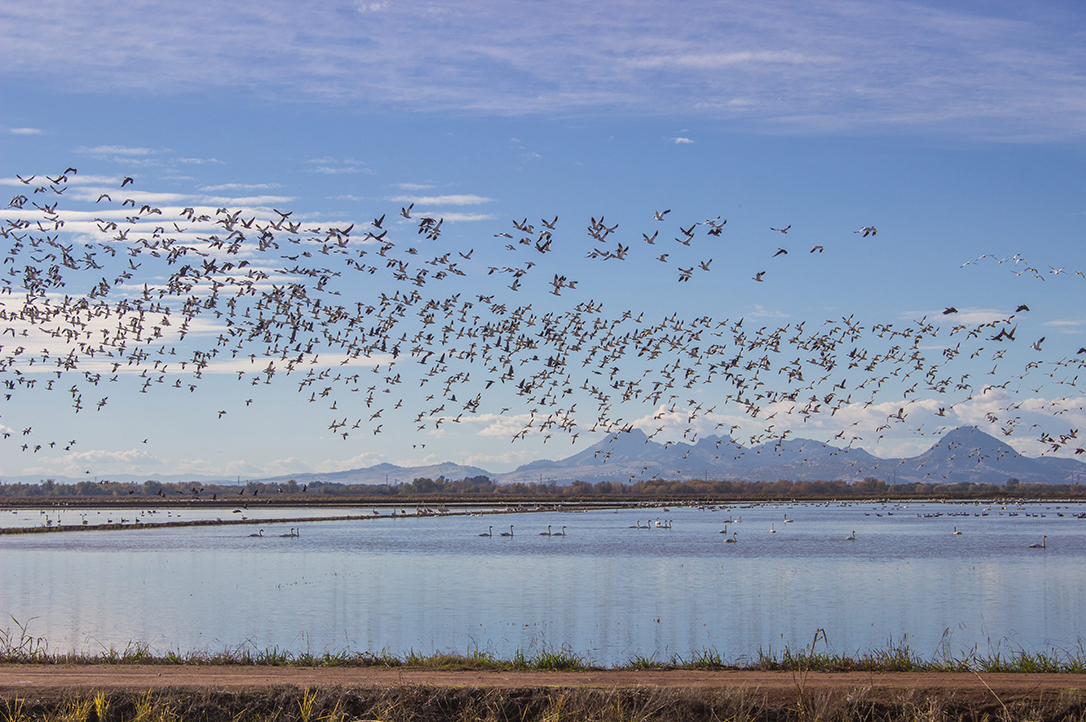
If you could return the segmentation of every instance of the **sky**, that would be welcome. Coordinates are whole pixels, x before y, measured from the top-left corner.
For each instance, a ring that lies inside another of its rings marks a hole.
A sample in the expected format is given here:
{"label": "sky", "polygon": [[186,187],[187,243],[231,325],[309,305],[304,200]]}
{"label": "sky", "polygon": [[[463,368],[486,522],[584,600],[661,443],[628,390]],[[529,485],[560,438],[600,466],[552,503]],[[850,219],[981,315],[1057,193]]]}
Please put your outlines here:
{"label": "sky", "polygon": [[[456,409],[422,380],[426,366],[374,353],[343,362],[330,347],[310,368],[373,374],[374,383],[314,399],[295,371],[255,385],[253,367],[266,367],[267,347],[251,344],[232,358],[217,357],[200,380],[173,366],[165,383],[144,389],[138,365],[91,385],[85,377],[106,360],[85,358],[46,391],[48,365],[72,346],[23,320],[3,322],[1,377],[16,384],[0,405],[0,476],[204,475],[245,478],[342,470],[387,462],[405,466],[452,461],[502,473],[537,458],[563,458],[603,439],[607,429],[638,427],[664,442],[728,433],[747,443],[789,435],[855,445],[882,457],[916,455],[957,425],[978,425],[1026,454],[1072,455],[1082,442],[1046,443],[1041,434],[1069,436],[1084,419],[1074,357],[1086,342],[1081,248],[1086,220],[1086,10],[1078,3],[764,2],[470,2],[161,3],[0,2],[0,190],[33,197],[0,213],[6,224],[57,201],[64,242],[121,244],[97,226],[132,216],[122,197],[163,211],[134,225],[132,241],[156,224],[178,223],[177,242],[225,234],[218,208],[272,222],[280,210],[307,227],[355,227],[347,246],[372,265],[382,243],[364,235],[383,214],[393,254],[436,273],[425,261],[449,252],[466,274],[419,286],[395,281],[383,263],[373,274],[337,266],[329,301],[351,307],[417,288],[423,299],[476,300],[476,296],[566,319],[578,306],[629,331],[672,319],[706,323],[703,351],[712,333],[744,330],[860,328],[837,353],[863,348],[873,357],[901,343],[876,329],[930,329],[916,348],[956,382],[941,392],[888,373],[873,395],[860,369],[839,367],[812,393],[855,399],[831,413],[800,414],[794,402],[767,400],[753,418],[729,385],[706,377],[680,393],[609,404],[578,391],[549,406],[516,393],[516,380],[486,385],[490,366],[479,359],[451,363],[441,379],[463,371]],[[129,284],[113,284],[108,301],[131,300],[144,283],[161,289],[174,268],[144,252]],[[169,328],[165,339],[181,356],[214,346],[224,321],[204,313],[183,341]],[[603,378],[659,380],[660,368],[631,353],[601,369]],[[788,363],[812,350],[783,348],[763,373],[768,387],[787,389]],[[513,221],[533,226],[532,239],[556,216],[552,247],[545,254],[500,234],[523,237]],[[246,250],[240,255],[270,274],[263,291],[283,278],[284,259]],[[62,295],[88,295],[102,274],[72,272]],[[72,166],[67,191],[27,192]],[[420,237],[416,224],[425,216],[443,219],[439,240]],[[22,308],[23,295],[0,295],[6,313]],[[567,421],[540,430],[538,408]],[[534,264],[517,285],[502,269]],[[587,232],[595,222],[615,230],[598,242]],[[1015,341],[991,341],[1000,328],[1015,329]],[[195,223],[180,214],[189,206],[210,219]],[[419,321],[404,317],[397,333],[416,332]],[[622,259],[588,255],[627,246]],[[577,282],[551,294],[555,276]],[[728,221],[715,237],[706,220]],[[405,383],[384,393],[396,372]]]}

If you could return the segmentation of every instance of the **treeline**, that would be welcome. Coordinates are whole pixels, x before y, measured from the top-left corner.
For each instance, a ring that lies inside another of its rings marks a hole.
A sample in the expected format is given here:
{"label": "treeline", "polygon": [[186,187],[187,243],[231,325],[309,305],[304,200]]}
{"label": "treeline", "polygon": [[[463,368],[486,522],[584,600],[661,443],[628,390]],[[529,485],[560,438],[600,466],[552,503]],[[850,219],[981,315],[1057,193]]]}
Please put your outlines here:
{"label": "treeline", "polygon": [[86,481],[67,485],[48,478],[37,484],[0,484],[0,498],[125,498],[156,497],[167,500],[278,500],[327,499],[331,497],[385,500],[416,498],[449,498],[570,500],[719,499],[725,500],[867,498],[877,497],[978,499],[983,498],[1086,498],[1086,487],[1079,485],[1022,484],[1012,478],[1005,484],[889,484],[872,476],[860,482],[830,481],[790,481],[646,480],[633,483],[576,481],[567,486],[536,482],[499,485],[487,476],[476,476],[458,480],[418,478],[409,483],[372,485],[323,482],[318,481],[301,484],[294,480],[278,483],[249,482],[243,485],[222,485],[193,482],[168,483],[151,480],[139,482]]}
{"label": "treeline", "polygon": [[139,497],[219,499],[234,497],[263,498],[284,496],[297,497],[302,495],[343,496],[416,496],[432,494],[498,494],[507,487],[499,487],[485,475],[458,480],[419,478],[410,483],[371,485],[364,484],[350,485],[318,481],[302,484],[293,479],[282,483],[249,482],[242,485],[210,484],[196,481],[171,483],[152,480],[142,482],[84,481],[71,484],[59,483],[50,478],[36,484],[0,484],[0,497],[18,498],[29,497],[59,498],[80,497],[88,498],[115,497],[122,498]]}

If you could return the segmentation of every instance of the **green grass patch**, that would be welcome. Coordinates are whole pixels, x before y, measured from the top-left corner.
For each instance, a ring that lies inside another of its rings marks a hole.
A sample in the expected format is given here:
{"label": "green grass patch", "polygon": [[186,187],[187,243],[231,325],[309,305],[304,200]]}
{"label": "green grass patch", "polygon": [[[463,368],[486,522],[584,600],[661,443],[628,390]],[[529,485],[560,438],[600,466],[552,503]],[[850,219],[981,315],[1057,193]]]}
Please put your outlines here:
{"label": "green grass patch", "polygon": [[[245,645],[216,652],[203,651],[193,652],[173,651],[155,655],[146,644],[131,643],[122,649],[110,648],[97,653],[52,652],[45,638],[28,635],[25,624],[16,623],[14,631],[0,630],[0,664],[30,663],[55,665],[132,664],[340,667],[378,667],[447,670],[537,670],[576,671],[604,668],[566,647],[527,654],[518,648],[509,660],[477,648],[465,654],[453,652],[421,653],[411,650],[400,656],[386,649],[375,652],[344,649],[316,654],[309,652],[293,652],[275,647],[261,650]],[[719,651],[709,648],[694,651],[687,659],[678,655],[662,660],[654,655],[636,655],[610,669],[641,670],[718,670],[727,669],[806,672],[810,671],[931,672],[1086,673],[1086,653],[1082,648],[1074,652],[1056,651],[997,650],[987,655],[973,651],[956,655],[949,651],[949,644],[943,644],[941,653],[929,659],[922,658],[903,643],[892,643],[885,648],[849,654],[832,651],[821,629],[810,645],[801,649],[760,650],[754,658],[729,661]]]}

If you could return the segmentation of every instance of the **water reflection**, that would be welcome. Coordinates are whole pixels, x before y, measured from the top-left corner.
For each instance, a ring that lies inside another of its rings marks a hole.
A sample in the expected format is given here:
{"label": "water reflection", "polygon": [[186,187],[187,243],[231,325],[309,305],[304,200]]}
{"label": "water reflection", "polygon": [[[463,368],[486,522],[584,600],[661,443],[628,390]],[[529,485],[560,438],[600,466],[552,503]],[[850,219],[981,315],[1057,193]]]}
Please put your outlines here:
{"label": "water reflection", "polygon": [[[0,536],[0,615],[30,622],[28,632],[47,638],[55,651],[96,651],[140,641],[156,651],[218,651],[243,645],[318,653],[343,649],[425,653],[482,649],[502,657],[564,647],[602,664],[621,664],[636,655],[666,659],[711,647],[730,660],[754,657],[762,650],[803,647],[823,628],[833,651],[851,653],[905,641],[922,657],[934,656],[947,638],[953,652],[1009,650],[1080,650],[1079,623],[1086,611],[1086,545],[1082,505],[1050,504],[1003,508],[969,504],[853,505],[764,505],[712,510],[690,508],[409,518],[265,525],[263,538],[250,538],[251,527],[203,527]],[[567,527],[566,537],[538,535],[548,527]],[[723,524],[727,519],[738,543],[724,544]],[[1048,549],[1029,549],[1047,534]],[[497,536],[513,523],[514,537]],[[280,537],[299,527],[300,537]],[[494,525],[494,537],[479,536]]]}

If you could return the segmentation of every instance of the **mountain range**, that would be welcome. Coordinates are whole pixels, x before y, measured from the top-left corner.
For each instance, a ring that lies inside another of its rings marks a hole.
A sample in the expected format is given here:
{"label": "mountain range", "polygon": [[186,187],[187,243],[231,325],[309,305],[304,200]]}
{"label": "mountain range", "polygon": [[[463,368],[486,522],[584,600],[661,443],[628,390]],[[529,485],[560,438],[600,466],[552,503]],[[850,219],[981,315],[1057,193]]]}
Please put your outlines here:
{"label": "mountain range", "polygon": [[656,443],[638,429],[613,435],[582,451],[561,460],[536,460],[507,473],[491,473],[478,467],[443,464],[419,467],[401,467],[389,464],[329,474],[302,474],[260,480],[268,482],[285,481],[292,478],[301,484],[319,481],[349,484],[373,484],[407,482],[419,477],[456,479],[484,475],[501,484],[520,482],[553,482],[563,486],[578,480],[594,483],[605,481],[629,482],[656,477],[668,479],[758,480],[836,480],[855,481],[874,476],[889,483],[963,483],[1002,484],[1013,478],[1023,483],[1063,484],[1078,480],[1086,469],[1086,464],[1071,459],[1050,457],[1025,457],[1008,445],[974,427],[960,427],[945,434],[925,452],[912,458],[880,458],[860,449],[839,448],[817,441],[800,438],[742,448],[729,436],[709,436],[692,443]]}
{"label": "mountain range", "polygon": [[[840,448],[818,441],[799,438],[743,448],[728,436],[709,436],[692,443],[656,443],[638,429],[615,434],[578,453],[559,460],[537,460],[506,473],[492,473],[480,467],[461,465],[449,462],[423,466],[404,467],[386,463],[370,467],[327,473],[299,473],[244,481],[277,482],[359,484],[409,483],[417,477],[459,479],[485,475],[499,484],[539,482],[567,485],[578,480],[593,483],[607,481],[627,483],[654,478],[767,481],[840,480],[852,482],[872,476],[888,483],[959,483],[1002,484],[1013,478],[1023,483],[1063,484],[1081,480],[1086,464],[1073,459],[1049,457],[1025,457],[1008,445],[974,427],[959,427],[947,433],[919,456],[903,458],[879,458],[859,448]],[[234,479],[203,476],[154,476],[161,482],[192,481],[234,483]],[[147,476],[109,475],[110,481],[143,482]],[[0,480],[7,483],[37,483],[40,477],[8,477]],[[55,476],[58,483],[81,481]]]}

